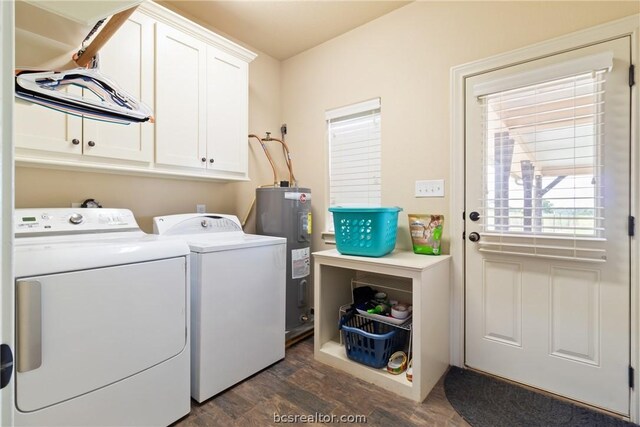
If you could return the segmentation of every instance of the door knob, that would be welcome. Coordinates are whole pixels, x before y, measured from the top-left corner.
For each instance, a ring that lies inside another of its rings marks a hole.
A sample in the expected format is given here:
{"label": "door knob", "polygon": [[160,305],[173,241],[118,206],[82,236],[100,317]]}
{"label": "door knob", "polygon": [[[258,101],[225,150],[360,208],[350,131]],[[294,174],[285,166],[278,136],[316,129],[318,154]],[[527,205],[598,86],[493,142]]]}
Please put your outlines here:
{"label": "door knob", "polygon": [[202,157],[201,160],[202,162],[206,162],[206,158],[204,157]]}
{"label": "door knob", "polygon": [[72,144],[74,145],[78,145],[80,144],[80,140],[76,138],[72,139]]}
{"label": "door knob", "polygon": [[480,216],[480,214],[478,212],[474,211],[469,214],[469,219],[474,222],[479,220]]}
{"label": "door knob", "polygon": [[87,143],[89,147],[93,147],[97,144],[93,141],[88,141],[88,143]]}
{"label": "door knob", "polygon": [[212,164],[214,163],[214,159],[212,158],[208,161]]}
{"label": "door knob", "polygon": [[480,236],[479,233],[475,232],[471,232],[469,235],[469,240],[472,242],[477,242],[480,240]]}

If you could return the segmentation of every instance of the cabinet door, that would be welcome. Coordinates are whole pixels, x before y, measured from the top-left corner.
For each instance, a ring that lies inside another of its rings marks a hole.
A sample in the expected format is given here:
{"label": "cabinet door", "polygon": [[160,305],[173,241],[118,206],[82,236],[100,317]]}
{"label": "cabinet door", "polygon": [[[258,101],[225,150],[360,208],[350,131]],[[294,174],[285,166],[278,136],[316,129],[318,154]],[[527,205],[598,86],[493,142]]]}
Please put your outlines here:
{"label": "cabinet door", "polygon": [[[18,149],[22,148],[47,152],[71,154],[82,154],[82,149],[81,141],[82,137],[82,121],[80,117],[70,115],[41,106],[24,101],[18,100],[15,104],[15,144]],[[80,94],[80,89],[76,88],[70,88]]]}
{"label": "cabinet door", "polygon": [[189,35],[161,23],[156,23],[156,163],[169,165],[204,168],[204,163],[201,159],[206,157],[206,93],[205,88],[206,66],[206,44]]}
{"label": "cabinet door", "polygon": [[[153,106],[154,96],[153,89],[153,19],[136,12],[114,35],[100,51],[100,69],[103,75],[114,81],[126,92],[149,106]],[[153,124],[147,122],[138,124],[121,125],[93,120],[85,120],[83,130],[83,151],[85,155],[149,162],[153,160]]]}
{"label": "cabinet door", "polygon": [[240,172],[247,173],[248,121],[248,64],[244,61],[232,56],[213,47],[208,45],[207,53],[207,168],[221,171]]}

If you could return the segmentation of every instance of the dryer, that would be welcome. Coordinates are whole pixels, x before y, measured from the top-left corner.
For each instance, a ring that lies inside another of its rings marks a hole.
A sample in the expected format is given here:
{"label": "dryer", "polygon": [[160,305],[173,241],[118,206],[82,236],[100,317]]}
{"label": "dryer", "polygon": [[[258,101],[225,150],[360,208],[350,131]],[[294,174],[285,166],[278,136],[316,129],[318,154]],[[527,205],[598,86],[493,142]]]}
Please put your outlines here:
{"label": "dryer", "polygon": [[190,412],[189,373],[189,325],[188,246],[182,242],[145,234],[139,228],[131,212],[123,209],[18,209],[15,213],[16,331],[15,424],[19,426],[43,426],[168,425]]}
{"label": "dryer", "polygon": [[232,215],[214,214],[182,214],[154,218],[154,232],[164,236],[173,236],[187,242],[191,250],[191,326],[192,334],[191,395],[197,402],[202,402],[285,357],[285,327],[286,239],[277,237],[250,235],[243,232],[238,218]]}

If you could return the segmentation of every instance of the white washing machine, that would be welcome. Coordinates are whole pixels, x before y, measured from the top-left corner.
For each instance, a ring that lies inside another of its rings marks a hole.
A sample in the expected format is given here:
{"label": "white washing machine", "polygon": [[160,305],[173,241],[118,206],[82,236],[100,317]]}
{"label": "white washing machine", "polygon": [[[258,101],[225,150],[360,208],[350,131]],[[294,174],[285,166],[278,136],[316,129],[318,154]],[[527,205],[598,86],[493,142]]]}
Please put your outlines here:
{"label": "white washing machine", "polygon": [[160,426],[169,424],[190,412],[189,373],[190,356],[189,327],[188,246],[182,242],[146,234],[140,230],[131,211],[118,209],[17,209],[15,215],[16,329],[15,424],[19,426]]}
{"label": "white washing machine", "polygon": [[186,241],[191,249],[191,327],[192,333],[191,396],[200,403],[283,358],[285,354],[285,322],[286,238],[251,235],[243,232],[237,217],[231,215],[211,214],[185,214],[154,218],[154,232],[166,236],[176,236]]}

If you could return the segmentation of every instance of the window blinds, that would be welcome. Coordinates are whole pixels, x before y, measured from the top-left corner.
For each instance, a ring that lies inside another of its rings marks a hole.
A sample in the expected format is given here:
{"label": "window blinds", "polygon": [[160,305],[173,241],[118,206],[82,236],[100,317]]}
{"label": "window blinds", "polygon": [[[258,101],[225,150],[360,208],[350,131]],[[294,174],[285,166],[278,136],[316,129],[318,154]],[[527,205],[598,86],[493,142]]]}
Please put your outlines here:
{"label": "window blinds", "polygon": [[327,111],[326,116],[328,131],[329,153],[329,206],[380,206],[381,200],[381,150],[380,127],[380,100],[376,99],[334,110]]}
{"label": "window blinds", "polygon": [[483,197],[481,201],[482,235],[479,250],[485,252],[602,262],[607,259],[603,247],[605,223],[603,180],[604,104],[606,70],[590,71],[484,95],[478,97],[482,105],[483,175]]}

